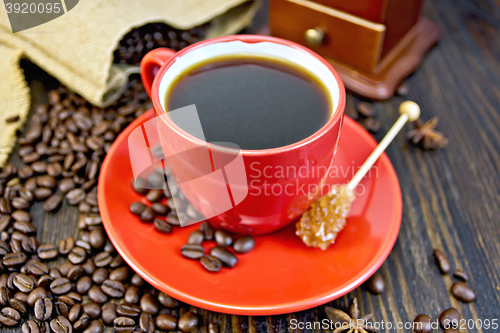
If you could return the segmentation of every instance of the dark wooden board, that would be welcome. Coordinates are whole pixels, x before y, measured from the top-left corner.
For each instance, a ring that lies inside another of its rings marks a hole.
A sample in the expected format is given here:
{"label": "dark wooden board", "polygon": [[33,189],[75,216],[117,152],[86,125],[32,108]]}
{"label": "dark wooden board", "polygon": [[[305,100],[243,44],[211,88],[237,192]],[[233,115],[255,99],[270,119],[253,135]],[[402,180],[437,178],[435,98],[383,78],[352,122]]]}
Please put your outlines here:
{"label": "dark wooden board", "polygon": [[[362,313],[372,312],[376,322],[410,322],[418,313],[427,313],[435,320],[444,309],[453,306],[461,311],[464,318],[478,320],[500,318],[500,81],[500,2],[492,0],[443,0],[426,2],[424,13],[440,26],[442,35],[439,45],[428,54],[420,68],[407,80],[410,90],[408,98],[420,104],[424,121],[436,115],[440,120],[438,127],[451,141],[446,148],[431,152],[424,152],[409,145],[403,135],[399,135],[387,150],[401,183],[404,205],[402,225],[398,240],[389,257],[380,270],[386,281],[386,292],[380,296],[372,295],[363,286],[329,305],[345,309],[354,296],[359,299]],[[232,316],[198,309],[201,316],[198,332],[208,332],[208,322],[218,322],[220,332],[320,332],[323,330],[291,330],[289,323],[292,318],[302,322],[326,319],[323,306],[293,314],[267,317]],[[40,203],[31,209],[40,243],[54,242],[69,235],[75,235],[78,214],[75,208],[64,205],[56,215],[44,213]],[[477,300],[470,304],[461,303],[450,296],[449,289],[454,280],[451,276],[441,276],[431,256],[433,248],[442,248],[448,255],[454,268],[462,268],[470,277],[470,284],[477,293]],[[383,126],[376,138],[380,139],[398,117],[397,107],[405,98],[395,97],[387,101],[374,103]],[[34,103],[45,97],[45,88],[37,80],[31,83]],[[348,107],[353,107],[359,98],[348,94]],[[472,328],[461,332],[492,332],[496,331]],[[410,332],[393,329],[386,332]],[[30,78],[39,74],[26,73]]]}

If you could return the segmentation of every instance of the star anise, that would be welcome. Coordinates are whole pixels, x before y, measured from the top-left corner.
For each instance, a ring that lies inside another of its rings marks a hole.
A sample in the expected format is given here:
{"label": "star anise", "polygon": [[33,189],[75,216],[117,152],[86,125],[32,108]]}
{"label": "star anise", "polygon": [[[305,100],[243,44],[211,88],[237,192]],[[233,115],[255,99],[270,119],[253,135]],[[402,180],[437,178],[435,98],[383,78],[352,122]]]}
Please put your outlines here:
{"label": "star anise", "polygon": [[423,123],[419,118],[415,123],[415,129],[407,133],[408,139],[415,145],[421,145],[424,149],[429,150],[437,149],[443,147],[447,145],[448,141],[441,132],[436,131],[435,128],[438,122],[438,117],[434,117],[425,123]]}
{"label": "star anise", "polygon": [[355,297],[350,307],[350,315],[341,310],[330,307],[326,307],[325,311],[328,318],[332,323],[334,329],[333,333],[339,333],[343,332],[352,333],[363,333],[374,332],[378,331],[372,327],[374,326],[367,322],[372,319],[373,315],[371,314],[366,315],[360,318],[360,314],[357,300]]}

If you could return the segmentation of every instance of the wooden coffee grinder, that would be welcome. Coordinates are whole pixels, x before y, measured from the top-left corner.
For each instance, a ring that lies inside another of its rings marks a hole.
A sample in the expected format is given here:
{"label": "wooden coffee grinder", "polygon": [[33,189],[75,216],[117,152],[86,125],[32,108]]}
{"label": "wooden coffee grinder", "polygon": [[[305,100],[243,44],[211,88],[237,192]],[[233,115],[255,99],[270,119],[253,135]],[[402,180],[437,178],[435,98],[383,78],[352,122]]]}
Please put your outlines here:
{"label": "wooden coffee grinder", "polygon": [[419,15],[423,0],[270,0],[270,25],[271,35],[293,41],[308,47],[327,59],[339,73],[347,89],[371,99],[389,99],[394,93],[401,81],[418,67],[427,51],[438,41],[440,33],[436,24],[429,19]]}

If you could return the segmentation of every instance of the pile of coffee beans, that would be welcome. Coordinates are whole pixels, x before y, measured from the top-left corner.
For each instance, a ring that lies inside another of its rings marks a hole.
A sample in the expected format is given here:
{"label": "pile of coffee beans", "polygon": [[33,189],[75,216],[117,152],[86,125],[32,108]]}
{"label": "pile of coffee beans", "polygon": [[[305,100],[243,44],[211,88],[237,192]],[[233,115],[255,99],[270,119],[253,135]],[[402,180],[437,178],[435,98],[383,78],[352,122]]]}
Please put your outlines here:
{"label": "pile of coffee beans", "polygon": [[[453,283],[451,290],[451,294],[456,298],[464,302],[471,302],[475,300],[476,296],[474,292],[466,283],[468,280],[468,276],[461,270],[456,270],[453,276],[461,281]],[[439,317],[439,321],[445,333],[458,333],[461,316],[460,312],[454,308],[450,308],[443,311]],[[451,271],[451,265],[446,255],[442,250],[434,249],[433,253],[435,261],[441,273],[445,275]],[[420,324],[413,330],[417,333],[430,333],[432,330],[431,323],[432,319],[428,315],[420,314],[414,319],[414,323]]]}
{"label": "pile of coffee beans", "polygon": [[[140,221],[144,223],[153,223],[157,231],[164,233],[170,233],[173,227],[184,225],[190,219],[198,222],[200,216],[196,210],[186,199],[176,186],[168,186],[168,181],[170,174],[164,174],[163,169],[159,168],[155,168],[146,178],[138,178],[132,181],[132,187],[136,193],[144,196],[148,204],[138,201],[131,203],[129,207],[130,212],[139,217]],[[153,153],[161,154],[161,150],[153,149]]]}
{"label": "pile of coffee beans", "polygon": [[[62,86],[48,92],[48,103],[38,104],[28,122],[26,133],[18,140],[21,165],[8,164],[0,170],[0,307],[0,324],[6,326],[22,325],[22,332],[40,332],[70,333],[76,331],[103,333],[106,325],[120,332],[132,332],[138,330],[145,332],[180,330],[184,332],[194,331],[198,324],[198,317],[195,312],[187,310],[176,300],[150,286],[129,268],[111,244],[104,231],[97,201],[97,179],[103,159],[116,137],[130,122],[150,108],[150,101],[137,75],[130,79],[123,96],[112,106],[105,109],[94,107],[81,97]],[[80,213],[78,238],[68,237],[55,244],[38,244],[36,227],[32,224],[31,205],[42,200],[44,211],[56,215],[63,202],[77,207]],[[128,57],[119,49],[115,61],[119,63],[138,64],[144,52]],[[203,32],[196,30],[189,39],[180,31],[169,29],[180,35],[183,44],[176,44],[177,49],[198,40]],[[146,45],[148,50],[161,44],[148,45],[150,36],[139,33],[132,45]],[[136,30],[130,33],[136,37]]]}
{"label": "pile of coffee beans", "polygon": [[151,23],[133,30],[124,36],[114,54],[115,59],[115,63],[134,65],[138,65],[146,53],[153,49],[160,47],[166,47],[177,51],[191,44],[195,43],[204,39],[209,25],[208,23],[186,31],[174,29],[163,23]]}
{"label": "pile of coffee beans", "polygon": [[[469,277],[461,270],[456,270],[453,276],[460,281],[454,283],[451,288],[450,292],[455,298],[459,300],[467,303],[475,301],[476,296],[474,292],[467,283]],[[451,270],[451,266],[450,262],[444,252],[438,249],[434,249],[434,257],[437,265],[439,269],[442,274],[448,274]]]}
{"label": "pile of coffee beans", "polygon": [[[136,193],[145,196],[148,204],[138,201],[132,202],[129,207],[130,212],[138,217],[142,223],[154,223],[156,230],[163,233],[169,233],[183,222],[200,220],[200,215],[196,210],[187,200],[177,186],[169,186],[169,180],[173,180],[167,168],[165,174],[162,168],[156,168],[145,178],[138,178],[132,182],[132,187]],[[208,222],[203,222],[198,230],[193,231],[188,238],[187,244],[181,248],[181,254],[186,258],[199,260],[204,268],[211,272],[218,272],[224,266],[232,268],[237,264],[238,260],[235,254],[227,249],[231,244],[236,253],[246,253],[252,250],[256,244],[252,237],[243,237],[233,242],[233,237],[222,230],[215,231]],[[205,241],[213,241],[218,245],[212,248],[209,255],[205,255],[205,250],[201,244]],[[161,148],[156,148],[152,151],[158,156],[162,155]],[[156,188],[163,187],[162,191]]]}
{"label": "pile of coffee beans", "polygon": [[[253,238],[249,236],[242,237],[233,242],[233,237],[224,231],[220,230],[215,231],[208,222],[203,222],[198,230],[193,231],[189,236],[186,244],[181,249],[181,254],[185,257],[191,259],[200,260],[201,265],[209,272],[218,272],[224,266],[232,269],[238,262],[236,255],[228,249],[232,245],[234,251],[241,254],[251,251],[255,246],[255,242]],[[205,241],[212,241],[214,239],[217,245],[211,248],[208,255],[205,254],[205,250],[202,244]]]}

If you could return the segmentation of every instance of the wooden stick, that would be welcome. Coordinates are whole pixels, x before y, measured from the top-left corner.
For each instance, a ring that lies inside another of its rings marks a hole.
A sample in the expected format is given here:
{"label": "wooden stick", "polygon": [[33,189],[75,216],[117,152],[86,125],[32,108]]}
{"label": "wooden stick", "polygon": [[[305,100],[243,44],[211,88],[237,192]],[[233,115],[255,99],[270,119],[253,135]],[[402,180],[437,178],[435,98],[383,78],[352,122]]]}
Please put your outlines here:
{"label": "wooden stick", "polygon": [[415,102],[409,101],[405,101],[400,105],[399,110],[400,116],[396,122],[391,128],[376,148],[370,155],[347,185],[346,190],[353,191],[366,174],[392,141],[406,123],[408,121],[414,121],[418,119],[420,115],[420,108]]}

